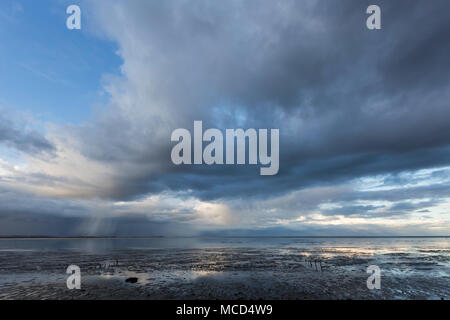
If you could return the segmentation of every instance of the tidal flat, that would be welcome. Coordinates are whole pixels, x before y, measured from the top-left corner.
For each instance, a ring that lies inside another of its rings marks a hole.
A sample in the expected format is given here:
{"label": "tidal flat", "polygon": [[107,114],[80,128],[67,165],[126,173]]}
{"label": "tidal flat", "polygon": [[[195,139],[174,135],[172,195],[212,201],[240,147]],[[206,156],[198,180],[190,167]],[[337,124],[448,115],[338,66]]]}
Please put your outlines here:
{"label": "tidal flat", "polygon": [[[229,239],[179,239],[14,239],[0,240],[0,299],[60,299],[64,300],[77,299],[199,299],[203,300],[228,299],[232,300],[249,299],[253,300],[268,299],[336,299],[340,300],[357,299],[450,299],[450,238],[318,239],[290,238],[256,239],[235,238]],[[68,290],[66,283],[68,276],[65,271],[69,265],[78,265],[81,271],[81,290]],[[367,267],[377,265],[381,271],[381,289],[369,290],[367,286]]]}

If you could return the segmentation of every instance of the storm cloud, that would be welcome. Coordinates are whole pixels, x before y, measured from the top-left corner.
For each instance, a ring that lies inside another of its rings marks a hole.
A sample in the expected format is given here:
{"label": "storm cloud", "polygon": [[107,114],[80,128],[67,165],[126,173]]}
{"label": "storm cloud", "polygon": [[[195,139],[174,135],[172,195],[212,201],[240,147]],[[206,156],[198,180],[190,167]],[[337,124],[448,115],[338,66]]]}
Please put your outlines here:
{"label": "storm cloud", "polygon": [[[220,225],[227,227],[244,215],[246,225],[276,225],[290,222],[294,224],[310,222],[320,224],[323,218],[311,218],[312,214],[341,217],[344,225],[348,219],[379,218],[407,219],[410,215],[445,203],[448,196],[448,169],[441,169],[442,176],[432,178],[427,172],[427,184],[409,185],[420,178],[419,170],[442,168],[448,166],[450,157],[450,25],[448,1],[376,1],[382,9],[382,29],[375,31],[366,29],[366,9],[373,1],[284,0],[280,1],[242,0],[216,1],[199,0],[143,1],[98,0],[81,2],[87,17],[86,29],[117,44],[123,62],[121,76],[111,76],[104,88],[110,95],[108,104],[91,119],[77,126],[52,125],[44,136],[16,133],[0,121],[0,139],[28,153],[55,148],[51,158],[30,157],[31,172],[14,172],[7,183],[41,196],[104,202],[145,202],[149,197],[168,194],[181,201],[199,201],[191,206],[173,208],[177,217],[170,221],[196,221],[211,204]],[[171,132],[178,128],[192,129],[194,120],[202,120],[205,128],[270,128],[280,129],[280,171],[276,177],[261,177],[256,166],[175,166],[170,161]],[[355,180],[378,177],[384,186],[376,190],[362,190],[364,183],[355,188]],[[390,184],[396,185],[396,192],[386,191]],[[184,211],[196,212],[193,216],[183,215]],[[317,201],[309,198],[318,192]]]}
{"label": "storm cloud", "polygon": [[[123,71],[128,81],[113,84],[111,105],[106,114],[80,129],[76,136],[81,140],[81,151],[86,157],[110,163],[128,173],[126,177],[116,177],[113,197],[128,197],[165,190],[197,190],[199,197],[211,199],[239,195],[254,196],[306,186],[313,183],[444,165],[448,164],[450,137],[449,84],[450,22],[446,14],[447,2],[441,1],[430,7],[426,1],[382,1],[380,5],[383,9],[383,29],[374,33],[365,27],[365,9],[369,2],[359,1],[232,1],[212,4],[206,1],[167,1],[163,3],[142,1],[104,3],[100,1],[95,4],[97,18],[108,36],[120,45],[120,53],[124,60]],[[205,127],[225,128],[281,128],[281,163],[279,176],[265,179],[264,184],[253,167],[174,167],[170,161],[170,133],[177,128],[192,128],[193,120],[203,120]]]}
{"label": "storm cloud", "polygon": [[8,114],[0,107],[0,111],[4,111],[0,115],[0,143],[17,150],[23,152],[30,154],[38,154],[44,152],[50,153],[54,150],[54,146],[45,138],[43,134],[26,126],[26,125],[8,118]]}

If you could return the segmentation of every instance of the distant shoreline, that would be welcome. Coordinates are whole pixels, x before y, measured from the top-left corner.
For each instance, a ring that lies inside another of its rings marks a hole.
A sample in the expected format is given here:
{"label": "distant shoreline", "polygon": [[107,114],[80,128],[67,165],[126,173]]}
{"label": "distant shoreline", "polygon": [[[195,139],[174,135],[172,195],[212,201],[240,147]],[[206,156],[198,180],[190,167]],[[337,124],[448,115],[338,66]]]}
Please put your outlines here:
{"label": "distant shoreline", "polygon": [[94,239],[377,239],[402,238],[406,239],[411,238],[411,239],[418,238],[450,238],[450,236],[0,236],[0,240],[71,240]]}

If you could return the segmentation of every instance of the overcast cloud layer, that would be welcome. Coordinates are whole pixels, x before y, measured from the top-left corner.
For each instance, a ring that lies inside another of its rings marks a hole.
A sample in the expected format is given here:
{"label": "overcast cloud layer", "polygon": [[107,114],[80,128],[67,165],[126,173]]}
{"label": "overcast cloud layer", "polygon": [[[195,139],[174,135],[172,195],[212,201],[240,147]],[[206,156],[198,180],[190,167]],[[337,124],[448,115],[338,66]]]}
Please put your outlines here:
{"label": "overcast cloud layer", "polygon": [[[365,10],[373,1],[329,1],[319,0],[137,1],[100,0],[81,3],[91,30],[117,44],[123,62],[121,76],[109,76],[104,89],[111,95],[109,103],[90,120],[78,126],[48,124],[45,134],[20,129],[0,117],[0,143],[23,154],[24,164],[19,165],[0,158],[0,233],[62,233],[125,233],[151,234],[158,230],[164,234],[217,232],[236,234],[237,230],[256,230],[279,234],[450,234],[450,106],[450,25],[448,0],[376,1],[382,8],[382,31],[369,31],[365,25]],[[174,166],[170,159],[170,133],[177,128],[193,129],[193,120],[202,120],[204,128],[280,128],[280,170],[277,176],[261,177],[257,166]],[[54,232],[23,227],[36,220],[55,222]],[[144,221],[149,227],[132,230],[125,221],[139,225]]]}

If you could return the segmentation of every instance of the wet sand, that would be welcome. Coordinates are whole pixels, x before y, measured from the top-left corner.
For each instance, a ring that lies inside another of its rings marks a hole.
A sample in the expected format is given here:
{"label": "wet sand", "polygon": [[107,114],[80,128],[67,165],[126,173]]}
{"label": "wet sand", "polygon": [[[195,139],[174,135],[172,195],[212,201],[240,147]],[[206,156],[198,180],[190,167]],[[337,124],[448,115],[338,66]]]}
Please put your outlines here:
{"label": "wet sand", "polygon": [[[0,299],[205,299],[209,300],[220,299],[429,299],[450,299],[450,249],[420,249],[413,252],[399,250],[348,248],[325,248],[302,250],[298,248],[241,248],[117,250],[106,253],[84,253],[69,251],[54,251],[0,250]],[[66,268],[73,263],[81,268],[81,290],[68,290],[66,284]],[[369,290],[366,283],[368,276],[366,270],[369,265],[378,265],[381,270],[381,290]],[[136,277],[134,283],[125,280]]]}

